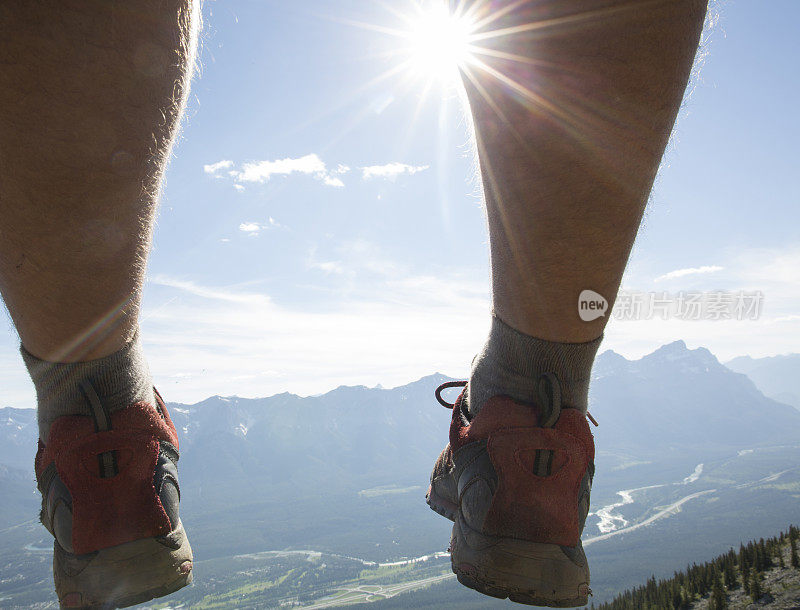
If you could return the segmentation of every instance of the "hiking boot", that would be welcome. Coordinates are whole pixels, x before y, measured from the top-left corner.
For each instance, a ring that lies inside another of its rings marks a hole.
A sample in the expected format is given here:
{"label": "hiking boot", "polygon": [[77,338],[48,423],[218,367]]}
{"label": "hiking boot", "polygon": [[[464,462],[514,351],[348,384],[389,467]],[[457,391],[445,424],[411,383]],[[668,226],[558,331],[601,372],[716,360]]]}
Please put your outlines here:
{"label": "hiking boot", "polygon": [[192,551],[179,517],[179,489],[177,473],[178,443],[176,431],[160,395],[156,392],[156,407],[141,402],[109,414],[90,384],[84,382],[81,387],[93,413],[92,417],[79,415],[61,417],[52,424],[47,445],[40,442],[35,464],[38,487],[42,495],[41,521],[54,537],[53,572],[56,592],[62,608],[122,608],[169,594],[189,584],[192,579]]}
{"label": "hiking boot", "polygon": [[584,415],[576,409],[561,407],[559,383],[554,374],[546,374],[539,379],[539,404],[523,404],[505,396],[491,397],[473,418],[468,413],[465,388],[454,404],[446,403],[440,394],[447,387],[466,386],[466,382],[449,382],[436,389],[436,400],[453,411],[449,443],[435,463],[426,501],[433,510],[454,521],[450,546],[452,569],[462,584],[490,596],[536,606],[573,607],[586,605],[591,594],[589,569],[580,538],[588,512],[592,479],[594,474],[594,442]]}

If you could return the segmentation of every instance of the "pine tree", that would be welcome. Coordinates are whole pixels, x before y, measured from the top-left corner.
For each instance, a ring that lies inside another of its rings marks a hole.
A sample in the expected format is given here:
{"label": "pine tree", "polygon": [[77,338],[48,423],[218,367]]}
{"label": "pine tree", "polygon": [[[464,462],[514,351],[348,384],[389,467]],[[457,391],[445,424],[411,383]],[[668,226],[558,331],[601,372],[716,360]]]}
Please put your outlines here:
{"label": "pine tree", "polygon": [[687,599],[694,599],[697,592],[696,581],[694,573],[691,568],[687,565],[686,574],[687,574],[686,585]]}
{"label": "pine tree", "polygon": [[743,587],[745,594],[750,595],[751,591],[751,578],[749,570],[745,570],[742,574],[742,581]]}
{"label": "pine tree", "polygon": [[749,594],[750,584],[750,569],[748,564],[746,560],[740,563],[741,568],[741,572],[743,587],[746,594]]}
{"label": "pine tree", "polygon": [[792,567],[796,569],[800,568],[800,558],[798,558],[798,555],[796,538],[790,536],[791,558],[791,563]]}
{"label": "pine tree", "polygon": [[766,544],[764,539],[762,537],[759,542],[759,549],[762,557],[763,569],[770,568],[774,566],[772,559],[772,555]]}
{"label": "pine tree", "polygon": [[738,582],[734,565],[733,561],[729,556],[726,560],[724,568],[724,585],[726,589],[731,590],[738,588]]}
{"label": "pine tree", "polygon": [[672,607],[676,610],[681,610],[685,606],[680,586],[677,583],[677,577],[674,581],[677,585],[673,587],[672,594]]}
{"label": "pine tree", "polygon": [[672,578],[657,580],[653,575],[644,585],[622,592],[614,600],[592,607],[598,610],[659,610],[666,609],[685,610],[699,597],[705,597],[710,594],[708,604],[710,609],[727,608],[726,589],[738,588],[740,572],[742,586],[746,595],[757,601],[769,594],[769,590],[757,565],[783,565],[787,562],[783,556],[787,538],[790,544],[793,565],[798,563],[798,549],[800,538],[800,529],[790,525],[789,531],[772,538],[749,542],[746,546],[741,544],[738,553],[733,549],[701,565],[691,564],[682,572],[675,572]]}
{"label": "pine tree", "polygon": [[753,601],[756,602],[763,596],[763,591],[761,585],[761,576],[757,571],[753,571],[751,579],[750,588],[750,595]]}
{"label": "pine tree", "polygon": [[[749,574],[750,564],[748,555],[746,550],[744,546],[740,544],[739,559],[739,567],[742,577],[743,583],[747,583],[749,578]],[[750,586],[746,584],[745,586]]]}
{"label": "pine tree", "polygon": [[727,603],[727,599],[718,573],[715,572],[713,582],[713,587],[709,607],[713,610],[724,610],[728,607]]}

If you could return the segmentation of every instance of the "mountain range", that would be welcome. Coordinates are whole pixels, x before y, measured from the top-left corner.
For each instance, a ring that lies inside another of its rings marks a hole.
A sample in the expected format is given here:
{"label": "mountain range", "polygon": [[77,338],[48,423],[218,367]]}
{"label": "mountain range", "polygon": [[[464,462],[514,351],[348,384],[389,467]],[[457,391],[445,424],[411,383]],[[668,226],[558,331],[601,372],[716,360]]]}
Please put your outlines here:
{"label": "mountain range", "polygon": [[774,444],[796,441],[800,414],[796,409],[765,396],[746,375],[735,372],[723,365],[705,348],[689,350],[682,340],[664,346],[638,360],[630,361],[609,350],[599,356],[594,366],[590,397],[590,410],[601,424],[596,433],[598,447],[604,450],[654,454],[682,452],[690,454],[726,451],[748,445]]}
{"label": "mountain range", "polygon": [[735,358],[725,363],[727,367],[734,371],[745,374],[752,379],[764,394],[780,402],[792,405],[800,409],[800,353],[761,358],[753,358],[746,356]]}
{"label": "mountain range", "polygon": [[[433,400],[433,390],[448,378],[436,373],[407,385],[391,389],[343,386],[320,396],[302,397],[287,393],[256,399],[214,396],[193,405],[168,403],[182,445],[181,473],[192,484],[207,487],[244,479],[268,487],[287,483],[314,490],[331,485],[362,488],[388,481],[422,484],[410,478],[411,471],[426,470],[447,440],[447,424],[450,414]],[[638,360],[628,360],[611,350],[601,354],[594,365],[589,409],[601,425],[595,431],[599,450],[615,454],[688,454],[794,441],[800,431],[800,411],[763,394],[748,376],[723,365],[705,348],[689,350],[683,341],[675,341]],[[34,410],[4,408],[0,410],[0,465],[30,471],[38,435]],[[775,362],[787,370],[800,355]],[[766,363],[759,367],[765,377]]]}
{"label": "mountain range", "polygon": [[[450,526],[426,507],[423,499],[431,466],[446,442],[450,413],[433,399],[433,389],[449,378],[436,374],[397,388],[342,387],[317,397],[301,397],[286,393],[259,399],[214,396],[193,405],[168,403],[181,443],[182,514],[198,557],[198,584],[188,596],[228,587],[220,575],[235,558],[276,550],[307,549],[381,563],[445,550]],[[667,345],[638,360],[629,360],[608,350],[595,362],[589,408],[600,425],[594,429],[598,452],[592,514],[587,522],[587,552],[597,557],[596,590],[606,595],[648,577],[651,571],[675,569],[699,553],[713,553],[742,539],[766,535],[800,516],[800,410],[764,395],[748,376],[725,367],[705,348],[690,350],[681,340]],[[0,606],[5,595],[21,606],[47,598],[47,533],[36,522],[39,501],[31,471],[37,436],[34,410],[0,409]],[[214,579],[202,579],[203,561],[213,566]],[[653,536],[661,536],[657,554],[651,544]],[[714,505],[714,520],[700,508]]]}

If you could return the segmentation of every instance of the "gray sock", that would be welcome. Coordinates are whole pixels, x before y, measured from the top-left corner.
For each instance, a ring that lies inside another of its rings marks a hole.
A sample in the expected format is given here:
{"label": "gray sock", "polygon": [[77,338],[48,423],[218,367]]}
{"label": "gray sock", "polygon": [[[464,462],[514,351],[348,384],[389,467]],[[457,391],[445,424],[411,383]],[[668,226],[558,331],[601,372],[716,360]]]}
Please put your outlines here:
{"label": "gray sock", "polygon": [[603,336],[587,343],[562,343],[552,342],[526,335],[510,327],[497,317],[493,316],[490,334],[483,349],[474,359],[468,387],[468,402],[470,414],[475,415],[489,398],[496,395],[507,395],[520,402],[537,403],[539,377],[544,373],[555,373],[560,382],[563,406],[578,409],[585,413],[588,406],[588,390],[592,365]]}
{"label": "gray sock", "polygon": [[42,441],[46,443],[51,424],[58,418],[67,415],[92,415],[91,409],[80,388],[81,381],[89,381],[97,393],[103,405],[112,413],[137,402],[146,402],[155,406],[155,400],[152,382],[138,334],[133,341],[122,349],[106,357],[91,361],[71,363],[53,363],[38,359],[21,346],[20,350],[37,392],[39,433]]}

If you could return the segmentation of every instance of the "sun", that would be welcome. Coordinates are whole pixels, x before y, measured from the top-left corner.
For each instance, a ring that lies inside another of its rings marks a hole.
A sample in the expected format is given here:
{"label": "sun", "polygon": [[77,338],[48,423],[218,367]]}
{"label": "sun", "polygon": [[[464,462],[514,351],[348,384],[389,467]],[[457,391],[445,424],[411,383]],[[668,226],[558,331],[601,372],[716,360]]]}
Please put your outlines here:
{"label": "sun", "polygon": [[458,77],[458,71],[468,65],[472,57],[470,41],[476,25],[464,15],[451,13],[446,2],[437,1],[425,6],[419,6],[408,19],[408,29],[402,34],[405,41],[403,54],[407,55],[406,67],[411,76],[417,76],[429,80],[445,81]]}

